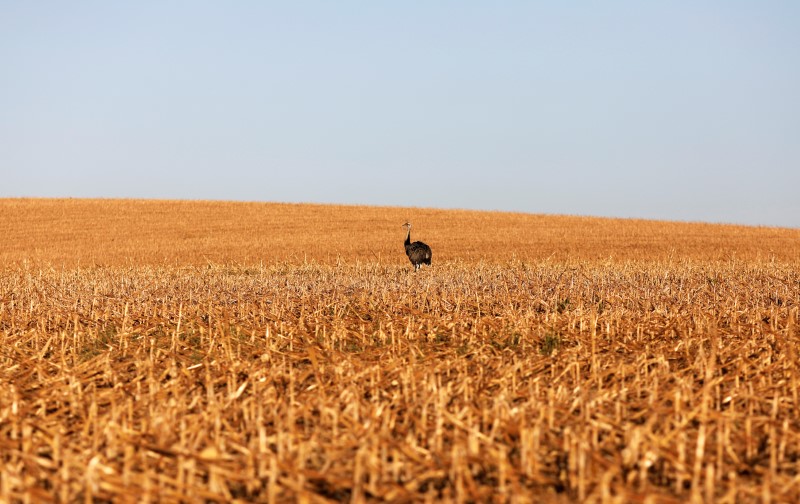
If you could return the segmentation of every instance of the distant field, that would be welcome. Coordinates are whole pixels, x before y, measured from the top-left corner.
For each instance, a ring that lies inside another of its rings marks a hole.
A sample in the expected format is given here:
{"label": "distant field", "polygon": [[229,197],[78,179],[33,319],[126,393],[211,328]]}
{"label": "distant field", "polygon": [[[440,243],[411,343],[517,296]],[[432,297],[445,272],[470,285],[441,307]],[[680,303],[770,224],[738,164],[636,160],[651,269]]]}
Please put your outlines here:
{"label": "distant field", "polygon": [[383,207],[191,201],[0,199],[0,264],[30,261],[72,266],[149,264],[260,263],[269,264],[314,261],[329,264],[358,261],[400,265],[406,261],[401,244],[405,236],[401,225],[409,219],[413,224],[412,237],[429,243],[434,248],[434,261],[503,262],[511,259],[568,261],[581,260],[757,260],[800,261],[800,229],[787,229],[488,212]]}
{"label": "distant field", "polygon": [[[0,495],[0,502],[231,502],[796,502],[800,501],[800,230],[444,210],[247,203],[110,200],[0,200]],[[414,274],[402,248],[404,221],[413,221],[412,237],[433,247],[433,266]]]}

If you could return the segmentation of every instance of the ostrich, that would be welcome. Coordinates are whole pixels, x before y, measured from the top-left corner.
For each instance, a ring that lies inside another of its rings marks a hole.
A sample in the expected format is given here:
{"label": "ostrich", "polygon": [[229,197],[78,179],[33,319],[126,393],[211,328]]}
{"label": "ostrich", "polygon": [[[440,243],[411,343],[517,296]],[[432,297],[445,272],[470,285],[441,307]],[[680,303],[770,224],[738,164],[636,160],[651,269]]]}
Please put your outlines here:
{"label": "ostrich", "polygon": [[422,264],[430,265],[432,255],[431,248],[426,244],[420,241],[411,242],[410,237],[411,223],[407,222],[402,226],[408,228],[408,232],[404,244],[406,253],[410,261],[414,266],[414,270],[416,271],[420,268]]}

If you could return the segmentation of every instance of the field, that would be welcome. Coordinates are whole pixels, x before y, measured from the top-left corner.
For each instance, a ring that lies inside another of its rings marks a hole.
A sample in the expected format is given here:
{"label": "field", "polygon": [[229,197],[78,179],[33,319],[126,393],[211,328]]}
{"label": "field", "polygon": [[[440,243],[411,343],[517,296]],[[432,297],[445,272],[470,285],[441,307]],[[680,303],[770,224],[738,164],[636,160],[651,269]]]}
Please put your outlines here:
{"label": "field", "polygon": [[[5,199],[0,208],[0,502],[379,502],[800,502],[800,230],[719,225],[408,208],[175,201]],[[403,252],[404,221],[413,221],[412,238],[426,241],[433,248],[433,266],[414,273]]]}

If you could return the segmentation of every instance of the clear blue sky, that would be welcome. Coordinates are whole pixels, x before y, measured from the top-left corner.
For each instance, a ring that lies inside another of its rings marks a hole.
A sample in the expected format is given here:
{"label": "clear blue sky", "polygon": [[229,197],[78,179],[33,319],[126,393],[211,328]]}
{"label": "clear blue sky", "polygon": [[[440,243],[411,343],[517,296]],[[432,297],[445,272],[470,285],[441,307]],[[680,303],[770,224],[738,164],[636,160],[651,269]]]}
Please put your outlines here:
{"label": "clear blue sky", "polygon": [[152,1],[0,2],[0,196],[136,197],[344,203],[511,210],[528,212],[652,218],[800,227],[800,1],[494,2],[451,1],[381,2]]}

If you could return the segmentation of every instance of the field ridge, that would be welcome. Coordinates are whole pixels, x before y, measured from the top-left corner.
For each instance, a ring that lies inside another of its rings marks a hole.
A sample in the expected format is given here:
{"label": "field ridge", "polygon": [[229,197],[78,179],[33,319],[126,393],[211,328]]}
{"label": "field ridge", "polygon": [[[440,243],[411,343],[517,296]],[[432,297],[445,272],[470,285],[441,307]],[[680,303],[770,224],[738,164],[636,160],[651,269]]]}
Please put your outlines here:
{"label": "field ridge", "polygon": [[405,236],[401,224],[411,219],[413,237],[427,242],[434,248],[434,262],[457,260],[466,261],[551,260],[721,260],[800,261],[800,229],[792,229],[713,224],[463,210],[309,204],[206,201],[111,199],[17,199],[0,199],[0,264],[27,261],[69,266],[144,264],[263,263],[316,261],[328,264],[344,261],[362,261],[400,264],[406,261],[400,244]]}

